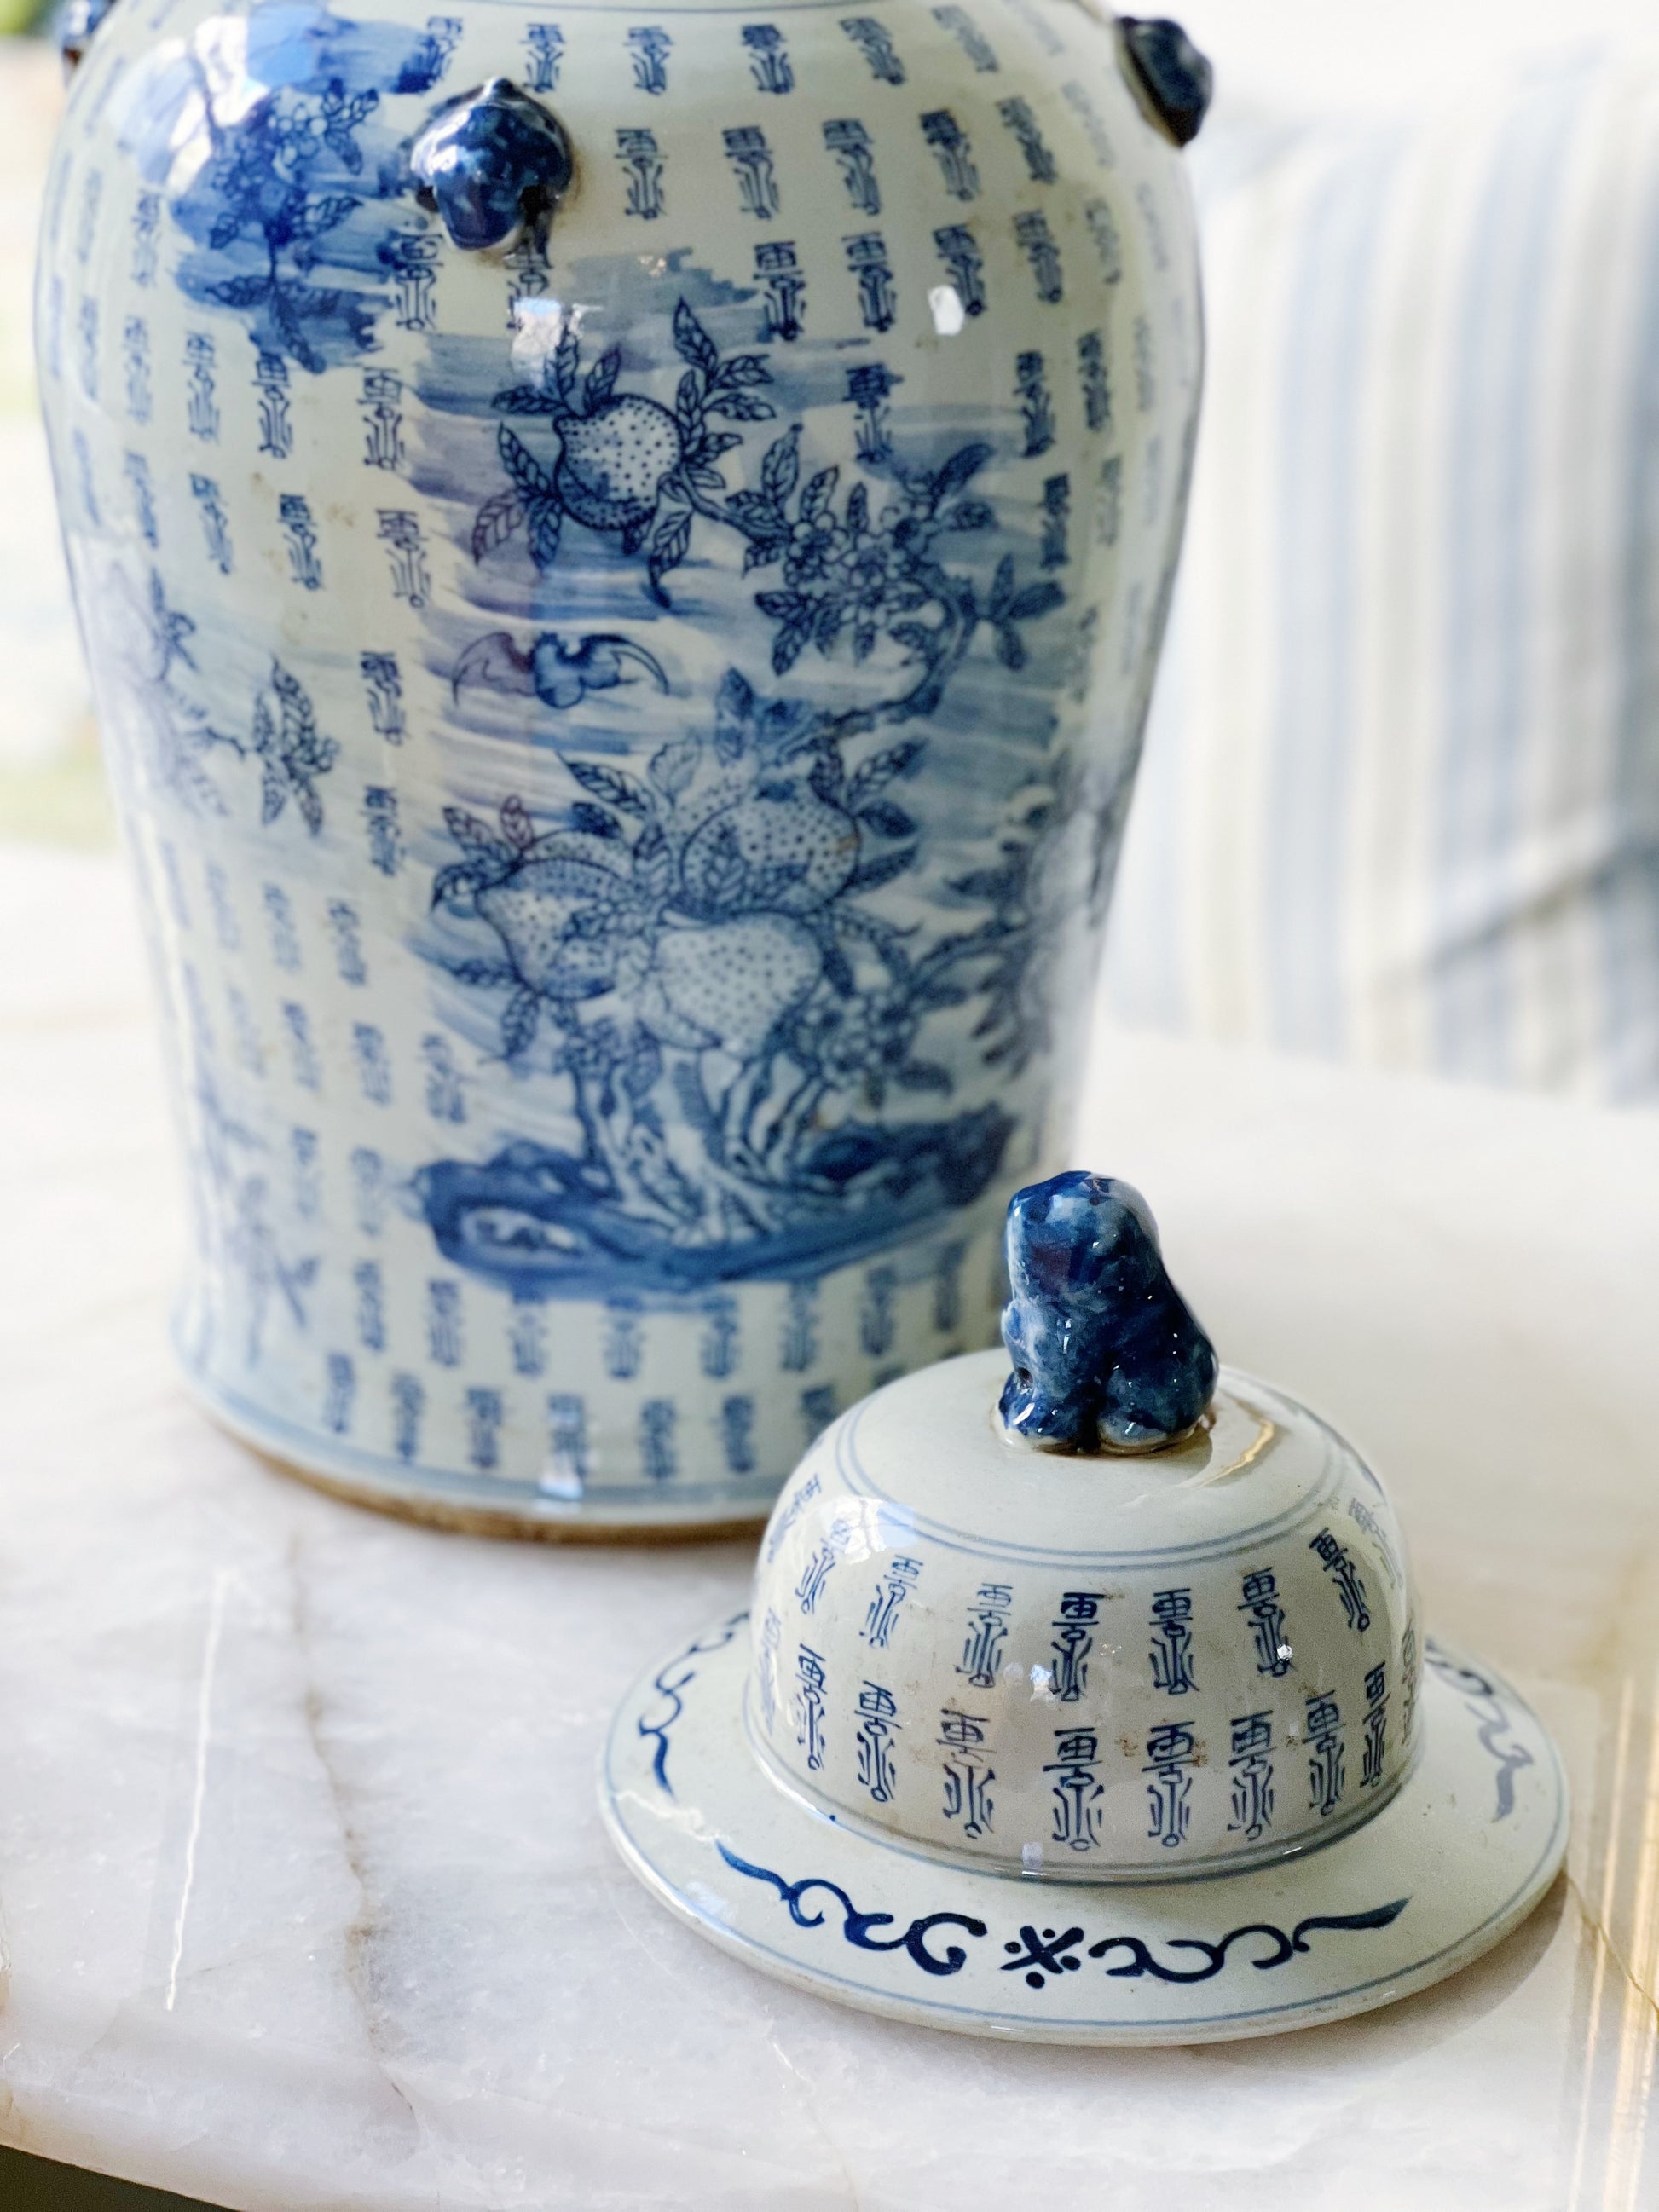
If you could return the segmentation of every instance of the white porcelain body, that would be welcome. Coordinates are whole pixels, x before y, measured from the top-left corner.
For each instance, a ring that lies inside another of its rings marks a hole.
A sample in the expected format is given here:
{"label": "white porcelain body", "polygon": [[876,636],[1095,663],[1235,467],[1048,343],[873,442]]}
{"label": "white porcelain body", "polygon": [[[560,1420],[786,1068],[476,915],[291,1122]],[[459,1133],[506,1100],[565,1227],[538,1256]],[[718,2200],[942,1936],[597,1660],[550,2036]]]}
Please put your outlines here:
{"label": "white porcelain body", "polygon": [[[42,385],[73,574],[118,796],[142,880],[196,1203],[197,1242],[178,1334],[195,1386],[223,1417],[280,1457],[374,1496],[544,1524],[671,1525],[760,1515],[808,1437],[884,1376],[994,1335],[1006,1199],[1054,1163],[1176,550],[1200,369],[1197,270],[1181,157],[1131,96],[1109,21],[1064,0],[834,8],[527,10],[493,0],[406,21],[385,0],[322,9],[121,0],[76,74],[52,179],[39,292]],[[579,184],[545,245],[498,259],[458,252],[410,191],[407,147],[436,106],[499,72],[547,100],[575,145]]]}
{"label": "white porcelain body", "polygon": [[902,1379],[852,1411],[817,1442],[781,1497],[763,1543],[751,1611],[754,1658],[744,1707],[750,1746],[778,1781],[836,1817],[956,1863],[1070,1881],[1158,1880],[1243,1869],[1330,1840],[1370,1818],[1399,1790],[1415,1757],[1421,1660],[1405,1548],[1389,1498],[1353,1449],[1306,1410],[1255,1378],[1226,1371],[1206,1424],[1184,1446],[1139,1458],[1078,1458],[1034,1453],[1008,1441],[994,1411],[1007,1362],[990,1351]]}

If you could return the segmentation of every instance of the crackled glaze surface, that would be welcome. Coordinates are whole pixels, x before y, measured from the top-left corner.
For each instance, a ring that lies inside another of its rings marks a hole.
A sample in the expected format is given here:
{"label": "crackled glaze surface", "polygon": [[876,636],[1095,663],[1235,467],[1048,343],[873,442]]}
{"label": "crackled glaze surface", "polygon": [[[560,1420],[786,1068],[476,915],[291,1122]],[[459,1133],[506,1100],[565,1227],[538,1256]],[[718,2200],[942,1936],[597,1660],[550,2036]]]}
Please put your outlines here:
{"label": "crackled glaze surface", "polygon": [[812,1449],[778,1501],[757,1569],[745,1723],[754,1752],[781,1782],[846,1822],[890,1833],[952,1861],[1070,1881],[1184,1877],[1262,1863],[1332,1839],[1370,1818],[1398,1790],[1415,1755],[1422,1659],[1403,1539],[1382,1487],[1351,1446],[1281,1392],[1226,1370],[1212,1412],[1187,1443],[1146,1458],[1069,1458],[1031,1452],[1006,1437],[994,1413],[1006,1361],[989,1352],[902,1379],[842,1419]]}
{"label": "crackled glaze surface", "polygon": [[[343,8],[133,2],[112,10],[78,70],[48,198],[39,299],[42,379],[69,548],[113,768],[143,882],[197,1202],[198,1237],[178,1334],[199,1391],[277,1455],[379,1493],[608,1524],[757,1515],[811,1434],[884,1376],[994,1334],[1000,1212],[1012,1186],[1053,1163],[1176,553],[1200,366],[1196,271],[1181,158],[1129,89],[1107,20],[1057,0],[638,11],[477,4],[421,21],[373,0]],[[444,103],[500,75],[547,106],[574,150],[574,185],[502,258],[459,252],[416,191],[410,149]]]}

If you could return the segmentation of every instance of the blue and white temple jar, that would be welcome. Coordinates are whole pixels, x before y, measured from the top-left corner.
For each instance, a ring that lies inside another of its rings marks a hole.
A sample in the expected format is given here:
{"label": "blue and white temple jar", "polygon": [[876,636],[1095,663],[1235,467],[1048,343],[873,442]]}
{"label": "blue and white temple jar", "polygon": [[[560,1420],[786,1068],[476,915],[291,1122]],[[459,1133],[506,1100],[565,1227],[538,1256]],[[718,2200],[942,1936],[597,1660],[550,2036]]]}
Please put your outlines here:
{"label": "blue and white temple jar", "polygon": [[38,301],[42,382],[68,545],[117,794],[143,884],[195,1200],[195,1243],[177,1337],[194,1389],[234,1431],[314,1480],[433,1518],[525,1529],[685,1529],[760,1517],[809,1437],[884,1378],[995,1337],[1004,1206],[1063,1149],[1091,977],[1176,556],[1200,382],[1201,331],[1193,228],[1179,148],[1201,116],[1208,71],[1176,29],[1064,1],[784,0],[775,8],[465,5],[415,21],[387,0],[123,0],[74,40],[79,59],[50,188]]}

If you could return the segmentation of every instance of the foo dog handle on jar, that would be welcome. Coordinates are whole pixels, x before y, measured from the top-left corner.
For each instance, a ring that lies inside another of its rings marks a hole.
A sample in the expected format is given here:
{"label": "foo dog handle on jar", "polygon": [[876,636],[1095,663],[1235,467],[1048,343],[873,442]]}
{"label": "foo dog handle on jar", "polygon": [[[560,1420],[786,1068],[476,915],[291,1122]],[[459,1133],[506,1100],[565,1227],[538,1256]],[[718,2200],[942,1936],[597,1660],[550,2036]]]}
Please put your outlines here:
{"label": "foo dog handle on jar", "polygon": [[1168,19],[1143,19],[1125,15],[1118,17],[1118,30],[1128,65],[1127,75],[1155,118],[1179,147],[1187,145],[1196,137],[1208,108],[1213,88],[1213,68],[1178,23]]}
{"label": "foo dog handle on jar", "polygon": [[1122,1181],[1074,1170],[1024,1188],[1010,1202],[1006,1234],[1011,1298],[1004,1312],[1001,1333],[1013,1366],[999,1405],[1007,1431],[1032,1446],[1060,1454],[1143,1453],[1168,1447],[1190,1433],[1209,1406],[1218,1373],[1214,1348],[1164,1269],[1154,1220],[1141,1194]]}
{"label": "foo dog handle on jar", "polygon": [[575,167],[569,140],[559,122],[543,105],[503,77],[497,77],[440,110],[415,142],[410,159],[419,191],[437,211],[453,245],[465,251],[509,251],[525,230],[549,213],[572,182]]}

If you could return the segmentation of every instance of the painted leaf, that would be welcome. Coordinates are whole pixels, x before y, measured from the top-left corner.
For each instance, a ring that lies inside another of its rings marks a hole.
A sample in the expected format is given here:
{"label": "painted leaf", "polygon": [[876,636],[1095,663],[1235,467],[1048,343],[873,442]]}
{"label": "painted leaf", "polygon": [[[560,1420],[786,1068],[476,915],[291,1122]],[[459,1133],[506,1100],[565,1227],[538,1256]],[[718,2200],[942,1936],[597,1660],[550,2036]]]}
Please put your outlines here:
{"label": "painted leaf", "polygon": [[535,992],[520,987],[508,1001],[501,1018],[503,1048],[508,1059],[515,1058],[529,1048],[534,1038],[540,1011],[539,1001]]}
{"label": "painted leaf", "polygon": [[481,561],[489,551],[514,537],[524,520],[524,510],[517,489],[509,488],[487,500],[477,512],[472,533],[471,548],[475,561]]}
{"label": "painted leaf", "polygon": [[676,346],[683,359],[710,379],[718,374],[720,364],[718,350],[690,306],[683,299],[678,303],[673,318],[673,330]]}
{"label": "painted leaf", "polygon": [[605,763],[571,759],[565,763],[571,775],[590,794],[624,811],[639,816],[647,816],[651,810],[648,797],[635,780],[621,770]]}

